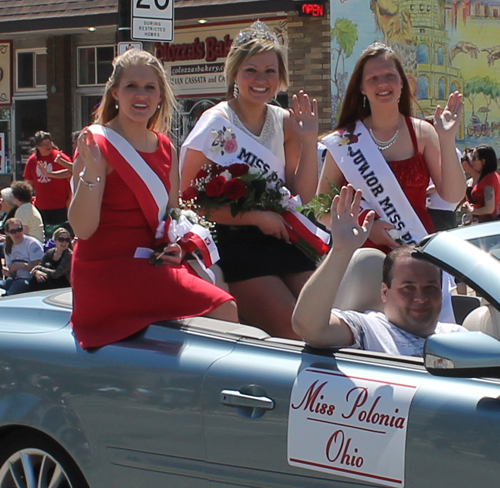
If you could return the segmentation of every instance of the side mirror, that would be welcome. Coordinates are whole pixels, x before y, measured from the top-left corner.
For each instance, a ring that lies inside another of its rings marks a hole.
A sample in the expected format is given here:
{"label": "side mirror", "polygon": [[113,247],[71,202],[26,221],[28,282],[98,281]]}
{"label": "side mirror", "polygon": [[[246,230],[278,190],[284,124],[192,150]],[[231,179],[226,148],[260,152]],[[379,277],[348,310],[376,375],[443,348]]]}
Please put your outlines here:
{"label": "side mirror", "polygon": [[424,350],[424,364],[428,372],[437,376],[460,377],[495,377],[500,378],[500,341],[488,335],[478,332],[463,333],[435,334],[427,338]]}

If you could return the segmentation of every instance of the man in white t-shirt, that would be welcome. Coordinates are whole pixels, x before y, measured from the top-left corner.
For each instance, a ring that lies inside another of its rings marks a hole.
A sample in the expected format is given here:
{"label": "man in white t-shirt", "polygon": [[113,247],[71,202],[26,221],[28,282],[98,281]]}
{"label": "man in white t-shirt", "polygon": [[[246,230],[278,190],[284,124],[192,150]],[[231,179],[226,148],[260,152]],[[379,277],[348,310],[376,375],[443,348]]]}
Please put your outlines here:
{"label": "man in white t-shirt", "polygon": [[302,289],[293,314],[293,327],[295,332],[311,345],[317,347],[356,347],[374,351],[422,357],[425,338],[434,333],[461,332],[467,330],[459,325],[438,322],[442,304],[441,271],[435,265],[413,258],[411,246],[403,246],[392,251],[385,259],[383,269],[382,300],[384,304],[384,313],[372,311],[361,313],[350,311],[331,310],[343,277],[353,253],[363,245],[369,234],[374,218],[373,211],[367,215],[362,226],[358,222],[361,191],[354,192],[352,185],[342,188],[340,195],[336,196],[332,205],[332,228],[333,248]]}
{"label": "man in white t-shirt", "polygon": [[0,281],[0,288],[6,290],[6,295],[12,295],[29,291],[29,281],[31,277],[31,270],[40,263],[44,253],[43,247],[40,241],[33,237],[24,235],[22,222],[14,217],[6,221],[5,228],[6,234],[8,238],[5,245],[5,260],[6,266],[2,269],[7,278]]}

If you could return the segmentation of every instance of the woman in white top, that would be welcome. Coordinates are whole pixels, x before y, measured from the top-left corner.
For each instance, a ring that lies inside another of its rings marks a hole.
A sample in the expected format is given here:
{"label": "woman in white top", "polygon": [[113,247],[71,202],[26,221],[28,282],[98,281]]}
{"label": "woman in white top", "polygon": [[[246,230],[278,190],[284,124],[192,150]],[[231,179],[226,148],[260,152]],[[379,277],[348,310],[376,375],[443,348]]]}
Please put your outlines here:
{"label": "woman in white top", "polygon": [[[288,78],[284,48],[263,22],[257,21],[248,29],[243,30],[234,41],[226,60],[225,71],[228,101],[220,103],[210,110],[224,117],[275,155],[283,165],[277,172],[293,195],[299,195],[305,204],[314,196],[317,181],[316,143],[318,130],[317,103],[302,92],[293,96],[294,109],[289,111],[267,103],[280,91],[287,90]],[[221,258],[219,262],[232,295],[237,299],[240,320],[265,329],[269,334],[297,339],[291,328],[291,316],[298,293],[316,265],[290,243],[286,225],[279,212],[251,210],[232,216],[228,207],[223,207],[210,212],[210,219],[216,222],[217,242]],[[204,165],[213,163],[202,152],[190,148],[183,152],[181,183],[181,191],[186,190]]]}

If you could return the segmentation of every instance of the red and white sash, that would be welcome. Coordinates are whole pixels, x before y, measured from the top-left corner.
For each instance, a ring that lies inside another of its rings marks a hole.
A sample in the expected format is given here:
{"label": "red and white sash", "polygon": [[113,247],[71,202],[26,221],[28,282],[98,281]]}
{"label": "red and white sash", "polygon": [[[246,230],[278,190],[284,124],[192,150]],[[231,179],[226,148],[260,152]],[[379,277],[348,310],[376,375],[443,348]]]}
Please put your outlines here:
{"label": "red and white sash", "polygon": [[[181,168],[188,148],[202,152],[211,161],[221,166],[226,167],[234,163],[245,164],[267,174],[275,174],[276,178],[274,181],[284,184],[285,180],[285,170],[283,162],[267,148],[233,124],[227,118],[209,111],[204,113],[182,145],[180,153]],[[306,240],[321,256],[327,252],[330,239],[330,234],[325,232],[299,212],[294,209],[301,204],[299,196],[292,198],[284,198],[282,215],[288,228],[292,242],[302,238]],[[283,193],[290,194],[288,190],[283,189]]]}
{"label": "red and white sash", "polygon": [[[169,198],[167,190],[168,181],[164,181],[156,174],[142,157],[124,137],[108,127],[96,124],[89,127],[102,153],[136,196],[142,210],[159,246],[163,243],[178,241],[186,251],[190,252],[198,259],[193,250],[198,249],[204,259],[206,266],[210,266],[219,259],[217,248],[208,230],[201,226],[192,224],[189,220],[182,216],[178,221],[173,221],[167,214]],[[138,248],[134,257],[143,258],[149,258],[153,250],[146,248]]]}
{"label": "red and white sash", "polygon": [[[424,238],[428,233],[408,200],[394,174],[363,123],[359,120],[354,126],[334,132],[323,138],[323,142],[331,154],[347,181],[357,189],[361,189],[367,206],[375,211],[380,217],[394,225],[402,240],[408,244],[417,242]],[[455,287],[453,278],[447,273],[443,273],[443,303],[440,321],[455,323],[451,300],[451,292]]]}

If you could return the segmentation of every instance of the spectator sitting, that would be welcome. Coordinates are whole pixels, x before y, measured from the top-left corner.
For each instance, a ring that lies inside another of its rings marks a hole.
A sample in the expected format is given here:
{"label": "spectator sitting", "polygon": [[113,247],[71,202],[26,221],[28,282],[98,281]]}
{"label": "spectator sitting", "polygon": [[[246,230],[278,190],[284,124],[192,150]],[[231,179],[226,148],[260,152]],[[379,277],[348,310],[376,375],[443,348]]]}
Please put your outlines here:
{"label": "spectator sitting", "polygon": [[4,250],[6,266],[2,268],[3,274],[8,277],[0,281],[0,288],[6,290],[6,295],[13,295],[29,291],[29,281],[31,277],[30,273],[34,266],[39,264],[43,255],[43,248],[39,240],[33,237],[24,235],[22,222],[16,218],[11,218],[5,223],[6,236],[5,246]]}
{"label": "spectator sitting", "polygon": [[42,217],[37,208],[32,204],[33,192],[33,188],[27,181],[18,181],[11,184],[13,196],[13,201],[18,207],[14,216],[22,222],[25,235],[31,236],[36,238],[43,244],[45,240],[44,227]]}
{"label": "spectator sitting", "polygon": [[5,187],[0,192],[0,201],[1,207],[0,209],[4,214],[0,222],[0,258],[3,258],[3,250],[5,239],[5,232],[4,227],[7,220],[13,217],[17,208],[13,201],[13,196],[11,187]]}
{"label": "spectator sitting", "polygon": [[52,239],[55,243],[55,247],[48,249],[43,256],[40,264],[34,267],[31,271],[30,290],[34,291],[68,287],[70,286],[70,275],[72,254],[71,243],[71,237],[68,231],[64,228],[60,227],[54,231]]}
{"label": "spectator sitting", "polygon": [[412,247],[406,245],[393,250],[385,259],[383,269],[382,300],[384,304],[384,313],[372,311],[364,312],[331,310],[343,277],[354,251],[363,245],[370,232],[375,213],[369,212],[362,225],[358,224],[361,190],[356,192],[353,200],[353,186],[342,187],[340,195],[335,196],[332,206],[331,230],[334,245],[327,257],[304,286],[298,299],[293,316],[293,329],[310,344],[317,347],[353,347],[399,355],[422,356],[425,338],[434,333],[459,332],[467,330],[459,325],[438,322],[442,301],[440,269],[432,264],[416,259],[412,256]]}

